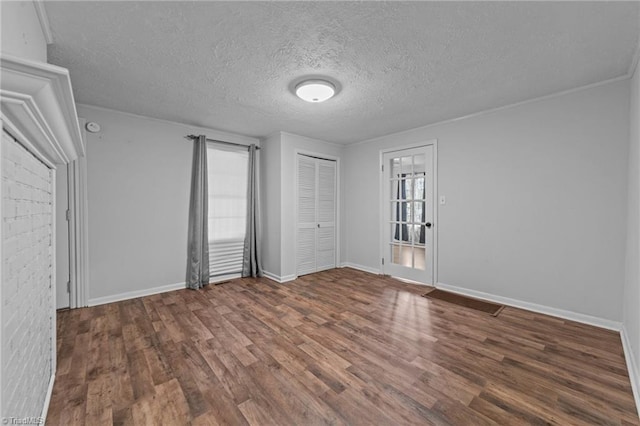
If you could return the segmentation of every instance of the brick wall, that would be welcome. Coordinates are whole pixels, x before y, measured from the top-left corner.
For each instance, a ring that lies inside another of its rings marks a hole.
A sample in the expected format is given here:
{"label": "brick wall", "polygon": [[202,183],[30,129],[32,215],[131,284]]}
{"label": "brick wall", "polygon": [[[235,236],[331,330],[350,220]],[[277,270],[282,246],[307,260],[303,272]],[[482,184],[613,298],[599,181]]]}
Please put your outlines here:
{"label": "brick wall", "polygon": [[1,344],[2,352],[2,416],[18,418],[40,416],[48,388],[51,371],[52,303],[54,299],[52,276],[52,171],[3,131],[1,148],[2,200],[2,284],[0,305],[2,320]]}

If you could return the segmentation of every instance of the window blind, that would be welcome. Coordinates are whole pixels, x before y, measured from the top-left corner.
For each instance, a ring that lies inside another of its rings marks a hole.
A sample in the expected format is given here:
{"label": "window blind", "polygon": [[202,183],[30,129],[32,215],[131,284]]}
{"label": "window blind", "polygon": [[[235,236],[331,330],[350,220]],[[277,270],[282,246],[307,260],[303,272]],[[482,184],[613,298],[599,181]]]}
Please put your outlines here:
{"label": "window blind", "polygon": [[210,271],[212,276],[232,274],[241,272],[243,259],[243,248],[246,229],[248,165],[248,153],[246,149],[231,147],[210,143],[207,150],[208,182],[208,216],[210,260]]}

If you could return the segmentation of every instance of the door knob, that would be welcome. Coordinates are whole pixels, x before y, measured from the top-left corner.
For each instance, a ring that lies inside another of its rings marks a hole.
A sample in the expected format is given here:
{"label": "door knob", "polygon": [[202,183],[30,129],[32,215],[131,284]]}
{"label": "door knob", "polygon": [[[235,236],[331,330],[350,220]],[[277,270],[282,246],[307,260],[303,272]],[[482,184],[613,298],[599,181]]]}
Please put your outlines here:
{"label": "door knob", "polygon": [[432,227],[432,223],[430,222],[428,222],[424,225],[428,228],[431,228]]}
{"label": "door knob", "polygon": [[318,222],[317,227],[320,228],[320,224]]}

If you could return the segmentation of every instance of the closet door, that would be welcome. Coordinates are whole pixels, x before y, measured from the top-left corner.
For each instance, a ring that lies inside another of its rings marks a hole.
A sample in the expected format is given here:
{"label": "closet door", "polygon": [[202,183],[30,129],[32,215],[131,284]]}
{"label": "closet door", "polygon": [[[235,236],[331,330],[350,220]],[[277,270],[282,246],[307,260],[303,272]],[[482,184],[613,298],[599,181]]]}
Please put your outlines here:
{"label": "closet door", "polygon": [[297,215],[297,275],[299,276],[336,267],[336,162],[302,155],[298,155],[297,178],[298,178]]}
{"label": "closet door", "polygon": [[317,184],[316,173],[317,175],[316,159],[298,154],[298,168],[297,172],[298,186],[297,235],[297,275],[302,275],[314,272],[316,271],[316,230],[317,226],[316,217],[317,203],[316,205],[317,193],[316,188]]}
{"label": "closet door", "polygon": [[317,192],[318,196],[317,203],[317,240],[316,271],[336,268],[336,252],[335,248],[336,244],[335,238],[336,234],[335,214],[336,210],[336,161],[317,159]]}

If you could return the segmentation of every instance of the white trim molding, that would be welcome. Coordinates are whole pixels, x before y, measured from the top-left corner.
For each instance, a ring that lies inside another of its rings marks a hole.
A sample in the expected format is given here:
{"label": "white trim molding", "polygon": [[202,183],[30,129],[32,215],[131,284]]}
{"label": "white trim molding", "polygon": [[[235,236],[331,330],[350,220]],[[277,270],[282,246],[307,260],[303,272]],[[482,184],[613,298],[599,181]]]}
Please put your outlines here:
{"label": "white trim molding", "polygon": [[[87,160],[85,156],[77,159],[68,165],[68,174],[69,178],[68,185],[69,202],[71,214],[69,230],[70,236],[70,265],[71,277],[70,308],[88,307],[89,289],[88,218]],[[86,149],[86,133],[84,125],[87,120],[80,118],[82,140],[84,149]]]}
{"label": "white trim molding", "polygon": [[255,144],[260,147],[261,139],[210,128],[199,127],[178,122],[137,114],[126,112],[104,107],[81,103],[77,103],[76,106],[80,108],[91,109],[104,112],[126,116],[138,119],[148,120],[158,123],[168,124],[174,126],[179,126],[185,129],[185,133],[194,134],[206,134],[207,138],[248,145]]}
{"label": "white trim molding", "polygon": [[53,44],[54,41],[47,14],[44,5],[44,1],[33,0],[34,7],[41,27],[42,32],[44,36],[46,44]]}
{"label": "white trim molding", "polygon": [[629,377],[635,402],[637,411],[640,418],[640,378],[637,364],[634,356],[632,347],[628,338],[628,333],[625,326],[623,325],[620,332],[623,349]]}
{"label": "white trim molding", "polygon": [[140,290],[122,293],[90,299],[88,301],[88,306],[94,306],[116,302],[126,300],[157,294],[178,290],[187,288],[185,282],[180,283],[177,283]]}
{"label": "white trim molding", "polygon": [[2,77],[0,84],[0,101],[3,121],[9,122],[10,133],[30,151],[48,165],[68,163],[85,154],[68,70],[60,67],[40,62],[27,60],[2,53],[0,57],[0,70]]}
{"label": "white trim molding", "polygon": [[264,277],[276,282],[281,283],[289,282],[294,280],[298,277],[294,274],[283,276],[279,276],[270,272],[266,271],[263,271],[263,275]]}
{"label": "white trim molding", "polygon": [[374,268],[358,264],[348,262],[344,262],[340,264],[341,269],[342,268],[349,268],[357,270],[374,274],[379,275],[381,274],[381,270]]}
{"label": "white trim molding", "polygon": [[44,420],[46,420],[51,399],[53,391],[55,380],[56,370],[57,369],[53,368],[51,373],[48,387],[40,417]]}
{"label": "white trim molding", "polygon": [[340,149],[344,148],[345,145],[340,143],[330,142],[297,134],[284,131],[278,131],[273,133],[270,135],[276,134],[285,135],[298,138],[310,142],[314,144],[324,144]]}
{"label": "white trim molding", "polygon": [[527,99],[513,103],[485,109],[469,114],[439,121],[393,133],[383,135],[360,141],[345,144],[345,147],[350,148],[354,146],[376,142],[391,137],[397,137],[401,135],[409,134],[433,127],[447,124],[494,113],[507,109],[518,107],[524,105],[570,94],[629,79],[633,76],[627,72],[627,74],[609,79],[545,95]]}
{"label": "white trim molding", "polygon": [[485,300],[510,306],[530,311],[544,314],[569,320],[598,327],[615,331],[620,331],[622,326],[621,322],[606,319],[551,307],[482,292],[437,282],[436,288],[448,291],[453,293]]}

